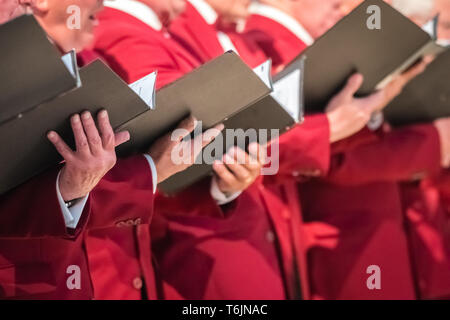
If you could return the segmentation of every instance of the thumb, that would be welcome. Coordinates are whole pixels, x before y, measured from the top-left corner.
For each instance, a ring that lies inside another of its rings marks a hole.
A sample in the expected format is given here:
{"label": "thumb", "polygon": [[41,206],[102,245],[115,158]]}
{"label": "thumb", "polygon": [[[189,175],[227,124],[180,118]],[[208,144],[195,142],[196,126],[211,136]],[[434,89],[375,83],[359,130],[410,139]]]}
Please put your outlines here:
{"label": "thumb", "polygon": [[180,136],[180,140],[179,141],[183,140],[186,136],[190,134],[196,127],[198,123],[197,119],[193,116],[191,115],[183,120],[178,126],[177,129],[187,130],[186,131],[187,135],[183,136]]}
{"label": "thumb", "polygon": [[130,139],[130,133],[127,131],[122,131],[115,134],[115,147],[116,147],[129,141]]}
{"label": "thumb", "polygon": [[386,104],[386,90],[383,89],[374,93],[367,97],[360,99],[361,106],[361,110],[370,115],[376,111],[377,111],[383,108]]}
{"label": "thumb", "polygon": [[342,90],[340,94],[346,97],[353,97],[363,83],[364,79],[363,75],[358,73],[353,75],[348,79],[346,86]]}

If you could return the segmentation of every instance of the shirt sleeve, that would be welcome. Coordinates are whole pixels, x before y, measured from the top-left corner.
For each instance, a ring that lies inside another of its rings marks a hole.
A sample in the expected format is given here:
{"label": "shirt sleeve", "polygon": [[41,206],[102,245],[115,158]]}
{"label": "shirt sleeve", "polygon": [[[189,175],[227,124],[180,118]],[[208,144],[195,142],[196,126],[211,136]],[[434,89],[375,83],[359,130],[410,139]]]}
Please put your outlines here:
{"label": "shirt sleeve", "polygon": [[72,229],[76,229],[81,217],[88,199],[89,198],[89,194],[86,196],[73,202],[73,205],[69,208],[62,197],[59,187],[60,171],[57,176],[56,185],[56,191],[58,200],[64,220],[66,227]]}
{"label": "shirt sleeve", "polygon": [[148,161],[152,175],[153,189],[153,193],[156,193],[157,185],[157,180],[158,182],[157,176],[157,172],[156,167],[152,158],[152,157],[147,154],[144,154],[145,159]]}
{"label": "shirt sleeve", "polygon": [[220,206],[227,204],[233,201],[238,198],[241,194],[243,192],[237,192],[232,194],[228,196],[221,191],[217,183],[216,177],[213,177],[211,182],[211,186],[210,191],[212,197],[217,203]]}

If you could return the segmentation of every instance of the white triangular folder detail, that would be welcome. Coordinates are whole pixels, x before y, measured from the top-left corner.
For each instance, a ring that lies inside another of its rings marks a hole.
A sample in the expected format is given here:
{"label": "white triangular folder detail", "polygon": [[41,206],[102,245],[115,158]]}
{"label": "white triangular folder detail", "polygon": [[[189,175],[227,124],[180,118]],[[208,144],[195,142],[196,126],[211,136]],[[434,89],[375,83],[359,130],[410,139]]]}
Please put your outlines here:
{"label": "white triangular folder detail", "polygon": [[302,70],[297,69],[290,73],[273,84],[273,89],[272,96],[289,114],[296,122],[299,122],[301,117],[300,112],[301,108],[300,103],[300,95],[301,93],[299,89],[301,84],[302,74]]}
{"label": "white triangular folder detail", "polygon": [[267,61],[253,69],[253,70],[258,76],[266,85],[268,87],[272,90],[273,90],[273,84],[271,75],[272,63],[271,59],[267,60]]}
{"label": "white triangular folder detail", "polygon": [[129,85],[130,88],[147,104],[150,109],[155,109],[156,101],[155,102],[156,92],[156,86],[157,72],[154,72]]}
{"label": "white triangular folder detail", "polygon": [[62,56],[61,59],[66,67],[72,75],[76,81],[77,88],[81,87],[82,84],[77,63],[76,52],[73,48],[70,52]]}

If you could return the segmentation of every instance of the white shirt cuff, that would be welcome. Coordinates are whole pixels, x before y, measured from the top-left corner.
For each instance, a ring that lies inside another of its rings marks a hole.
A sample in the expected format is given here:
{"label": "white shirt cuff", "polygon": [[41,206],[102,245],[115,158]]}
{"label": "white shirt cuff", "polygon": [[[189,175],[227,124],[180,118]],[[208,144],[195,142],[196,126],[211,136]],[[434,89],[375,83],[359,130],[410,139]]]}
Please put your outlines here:
{"label": "white shirt cuff", "polygon": [[368,121],[367,127],[372,131],[376,131],[383,125],[384,121],[384,116],[383,112],[379,111],[378,111],[374,113],[373,113],[371,117],[369,123]]}
{"label": "white shirt cuff", "polygon": [[152,158],[152,157],[147,154],[143,154],[146,159],[148,162],[151,170],[152,178],[153,189],[153,193],[156,193],[157,185],[157,172],[156,167]]}
{"label": "white shirt cuff", "polygon": [[56,190],[58,201],[60,205],[61,211],[62,212],[66,227],[72,229],[76,229],[77,226],[85,207],[87,201],[89,196],[89,194],[83,198],[74,201],[72,207],[68,208],[61,194],[59,187],[59,183],[60,171],[57,176],[56,185]]}
{"label": "white shirt cuff", "polygon": [[216,201],[219,206],[227,204],[233,201],[238,198],[241,194],[243,192],[237,192],[229,196],[228,196],[221,191],[217,183],[216,177],[213,177],[212,179],[210,191],[212,198]]}

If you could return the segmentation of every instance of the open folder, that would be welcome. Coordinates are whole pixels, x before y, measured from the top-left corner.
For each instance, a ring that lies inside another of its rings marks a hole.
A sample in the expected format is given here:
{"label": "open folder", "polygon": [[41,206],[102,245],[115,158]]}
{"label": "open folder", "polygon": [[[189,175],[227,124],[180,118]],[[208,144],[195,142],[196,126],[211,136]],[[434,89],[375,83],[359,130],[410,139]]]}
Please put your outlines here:
{"label": "open folder", "polygon": [[0,26],[0,41],[1,45],[0,56],[0,72],[2,79],[0,86],[0,123],[15,117],[19,117],[24,113],[44,102],[75,88],[80,85],[76,69],[70,61],[73,57],[73,53],[67,55],[63,61],[59,52],[49,40],[45,32],[32,15],[24,15]]}
{"label": "open folder", "polygon": [[[46,137],[48,130],[56,130],[72,147],[74,144],[69,119],[72,114],[88,110],[95,113],[101,109],[108,110],[112,126],[117,130],[129,130],[131,134],[131,141],[117,148],[118,156],[125,157],[135,153],[145,152],[154,141],[174,129],[181,120],[190,114],[196,116],[203,124],[204,130],[224,121],[230,126],[255,127],[270,128],[274,127],[285,129],[299,122],[271,96],[272,89],[234,53],[226,53],[157,92],[156,97],[157,106],[155,108],[155,85],[156,74],[151,74],[129,86],[124,82],[110,69],[100,61],[96,61],[80,70],[81,87],[42,104],[25,113],[22,117],[16,117],[0,125],[0,153],[9,155],[0,159],[0,193],[6,192],[60,162],[61,158]],[[200,175],[194,173],[190,174],[189,183],[175,176],[170,181],[175,183],[175,187],[164,189],[168,192],[179,190],[200,179],[211,171],[210,166],[206,172],[202,171]],[[265,98],[270,98],[269,102],[262,103]],[[302,114],[300,109],[293,114]]]}
{"label": "open folder", "polygon": [[[79,88],[39,105],[21,116],[15,118],[0,125],[0,154],[4,155],[0,160],[0,193],[3,193],[21,184],[36,175],[57,164],[62,160],[51,143],[47,139],[46,135],[49,130],[56,130],[73,148],[74,144],[69,118],[73,114],[88,110],[95,114],[102,109],[108,110],[111,123],[113,127],[117,127],[129,120],[148,110],[152,107],[135,93],[135,88],[131,88],[107,66],[100,61],[96,61],[80,70],[80,75],[83,85]],[[153,83],[148,89],[153,90]]]}
{"label": "open folder", "polygon": [[367,95],[384,86],[395,76],[403,72],[426,54],[439,54],[445,49],[437,45],[432,37],[411,21],[382,0],[366,0],[321,37],[298,57],[307,57],[305,76],[305,107],[307,112],[322,112],[331,98],[343,88],[349,76],[357,72],[364,76],[364,82],[357,95],[362,96]]}
{"label": "open folder", "polygon": [[[244,130],[253,129],[257,130],[262,129],[278,129],[283,132],[302,119],[302,97],[300,87],[302,83],[303,67],[302,63],[295,66],[285,73],[294,79],[284,85],[277,85],[279,80],[285,80],[282,76],[273,83],[270,75],[271,65],[266,63],[252,70],[234,52],[228,52],[224,54],[158,91],[156,95],[157,106],[155,110],[144,113],[119,128],[130,131],[132,141],[118,148],[118,156],[125,156],[137,152],[143,152],[158,138],[174,129],[181,120],[190,114],[194,115],[201,122],[204,130],[223,122],[226,130],[239,129]],[[197,158],[196,164],[186,170],[171,177],[159,185],[159,189],[168,194],[172,194],[182,190],[212,173],[212,166]],[[296,84],[294,96],[290,103],[283,106],[272,96],[274,87],[279,91],[289,91],[292,86],[292,81]],[[222,152],[234,145],[234,141],[227,141],[224,135]],[[221,159],[221,154],[216,154],[216,158]],[[198,157],[203,159],[203,152]]]}

